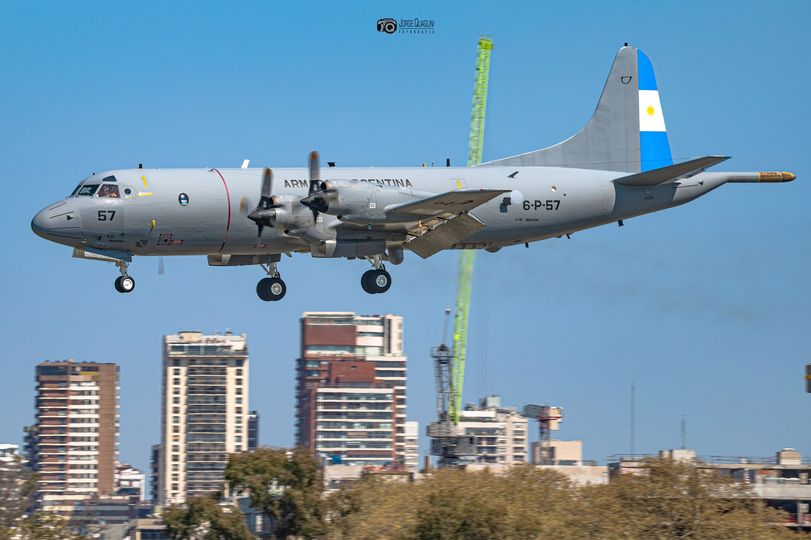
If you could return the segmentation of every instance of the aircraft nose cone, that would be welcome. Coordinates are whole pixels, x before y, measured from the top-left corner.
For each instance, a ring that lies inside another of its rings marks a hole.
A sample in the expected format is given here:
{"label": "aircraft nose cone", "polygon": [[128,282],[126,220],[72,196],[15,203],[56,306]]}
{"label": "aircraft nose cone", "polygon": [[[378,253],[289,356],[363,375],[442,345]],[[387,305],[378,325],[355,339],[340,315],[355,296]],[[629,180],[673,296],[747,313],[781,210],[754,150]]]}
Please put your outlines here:
{"label": "aircraft nose cone", "polygon": [[33,218],[31,222],[32,231],[39,236],[46,239],[60,243],[65,243],[69,245],[74,240],[79,237],[81,230],[79,215],[71,200],[59,202],[49,206],[37,213]]}
{"label": "aircraft nose cone", "polygon": [[48,227],[48,209],[43,209],[37,213],[34,217],[31,222],[31,227],[34,233],[43,238],[47,239]]}

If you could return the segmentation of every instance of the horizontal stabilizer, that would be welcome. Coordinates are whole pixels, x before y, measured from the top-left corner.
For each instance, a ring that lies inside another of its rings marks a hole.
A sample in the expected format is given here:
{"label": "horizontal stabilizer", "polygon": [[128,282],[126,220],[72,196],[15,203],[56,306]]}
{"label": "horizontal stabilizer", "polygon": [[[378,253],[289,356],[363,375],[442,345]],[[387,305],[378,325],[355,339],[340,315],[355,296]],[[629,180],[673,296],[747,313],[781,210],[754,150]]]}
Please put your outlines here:
{"label": "horizontal stabilizer", "polygon": [[456,217],[439,225],[407,243],[405,246],[423,258],[427,258],[442,250],[450,247],[486,226],[480,220],[468,214],[461,214]]}
{"label": "horizontal stabilizer", "polygon": [[615,183],[627,186],[638,187],[649,187],[690,177],[701,172],[710,167],[729,159],[729,156],[707,156],[668,166],[622,177],[614,180]]}
{"label": "horizontal stabilizer", "polygon": [[429,197],[412,202],[397,204],[386,207],[386,215],[391,218],[404,217],[415,220],[427,219],[446,214],[455,214],[471,210],[489,201],[502,194],[509,193],[510,190],[489,189],[468,188],[448,192]]}

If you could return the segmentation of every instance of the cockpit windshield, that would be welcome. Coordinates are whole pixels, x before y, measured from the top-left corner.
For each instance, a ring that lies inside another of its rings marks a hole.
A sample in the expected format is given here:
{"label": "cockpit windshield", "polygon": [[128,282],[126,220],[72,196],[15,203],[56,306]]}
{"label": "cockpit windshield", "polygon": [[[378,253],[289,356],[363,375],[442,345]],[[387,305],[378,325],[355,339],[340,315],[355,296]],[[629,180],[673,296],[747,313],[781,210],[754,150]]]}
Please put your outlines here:
{"label": "cockpit windshield", "polygon": [[72,197],[76,195],[79,190],[82,186],[82,184],[81,183],[76,186],[76,187],[71,193],[68,197]]}
{"label": "cockpit windshield", "polygon": [[119,198],[119,187],[115,184],[108,184],[106,183],[101,186],[98,193],[98,197]]}
{"label": "cockpit windshield", "polygon": [[84,184],[77,190],[76,196],[93,196],[98,188],[100,184]]}

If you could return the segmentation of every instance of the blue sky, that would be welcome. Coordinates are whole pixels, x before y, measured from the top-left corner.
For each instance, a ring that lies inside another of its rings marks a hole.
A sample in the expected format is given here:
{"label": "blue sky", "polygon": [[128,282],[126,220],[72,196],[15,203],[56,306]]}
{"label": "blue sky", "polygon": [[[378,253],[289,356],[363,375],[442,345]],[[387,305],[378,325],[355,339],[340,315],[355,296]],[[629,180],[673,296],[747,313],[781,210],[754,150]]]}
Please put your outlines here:
{"label": "blue sky", "polygon": [[[428,351],[440,338],[444,307],[454,302],[457,253],[443,253],[425,261],[413,256],[394,270],[394,285],[387,295],[366,296],[358,285],[364,262],[285,258],[281,270],[290,290],[282,303],[264,304],[255,297],[256,268],[208,268],[204,257],[167,259],[165,276],[157,276],[157,260],[137,258],[130,271],[139,280],[135,294],[123,296],[113,291],[113,266],[70,258],[70,250],[35,237],[28,223],[37,210],[66,194],[91,171],[136,166],[237,166],[246,157],[255,165],[303,166],[312,148],[339,165],[417,165],[423,162],[465,162],[476,39],[485,32],[495,39],[484,154],[491,159],[552,144],[574,133],[590,116],[617,48],[626,42],[642,48],[654,63],[674,157],[681,159],[714,153],[734,156],[718,170],[791,170],[799,179],[786,185],[728,185],[687,206],[556,240],[477,256],[466,401],[488,392],[500,393],[505,404],[550,403],[565,407],[562,438],[583,438],[586,457],[599,460],[629,449],[629,386],[636,382],[638,452],[678,446],[680,416],[686,415],[688,444],[702,454],[767,455],[785,446],[811,454],[811,434],[800,421],[811,405],[803,385],[803,367],[809,357],[809,212],[811,161],[807,147],[811,3],[805,2],[639,2],[599,3],[275,3],[268,2],[4,3],[0,7],[0,152],[6,195],[1,220],[5,241],[2,270],[3,301],[0,442],[19,442],[23,426],[33,421],[34,364],[47,358],[113,362],[121,365],[121,459],[146,468],[149,446],[158,441],[161,335],[182,329],[225,330],[248,334],[251,353],[251,404],[261,412],[262,443],[288,446],[293,440],[293,382],[300,313],[311,309],[403,314],[409,367],[409,414],[424,423],[433,416],[433,379]],[[374,28],[378,17],[435,19],[435,35],[383,35]]]}

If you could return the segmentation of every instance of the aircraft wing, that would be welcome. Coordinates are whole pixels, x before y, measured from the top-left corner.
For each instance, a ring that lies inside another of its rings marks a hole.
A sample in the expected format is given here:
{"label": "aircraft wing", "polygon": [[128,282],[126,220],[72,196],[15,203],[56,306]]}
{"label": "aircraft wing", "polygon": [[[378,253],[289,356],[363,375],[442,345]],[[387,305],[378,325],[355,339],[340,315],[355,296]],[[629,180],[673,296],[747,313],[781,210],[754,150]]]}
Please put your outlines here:
{"label": "aircraft wing", "polygon": [[510,190],[492,189],[468,188],[447,192],[415,201],[391,205],[385,208],[387,216],[395,216],[399,219],[406,218],[415,221],[428,219],[447,214],[457,214],[471,210],[505,193],[510,193]]}
{"label": "aircraft wing", "polygon": [[710,167],[729,159],[729,156],[707,156],[664,167],[634,174],[615,179],[614,183],[626,186],[639,187],[649,187],[690,177],[701,172]]}
{"label": "aircraft wing", "polygon": [[486,226],[480,220],[466,213],[462,213],[451,219],[440,223],[436,226],[428,229],[406,243],[405,246],[423,258],[427,258],[446,248],[448,248],[461,241]]}

